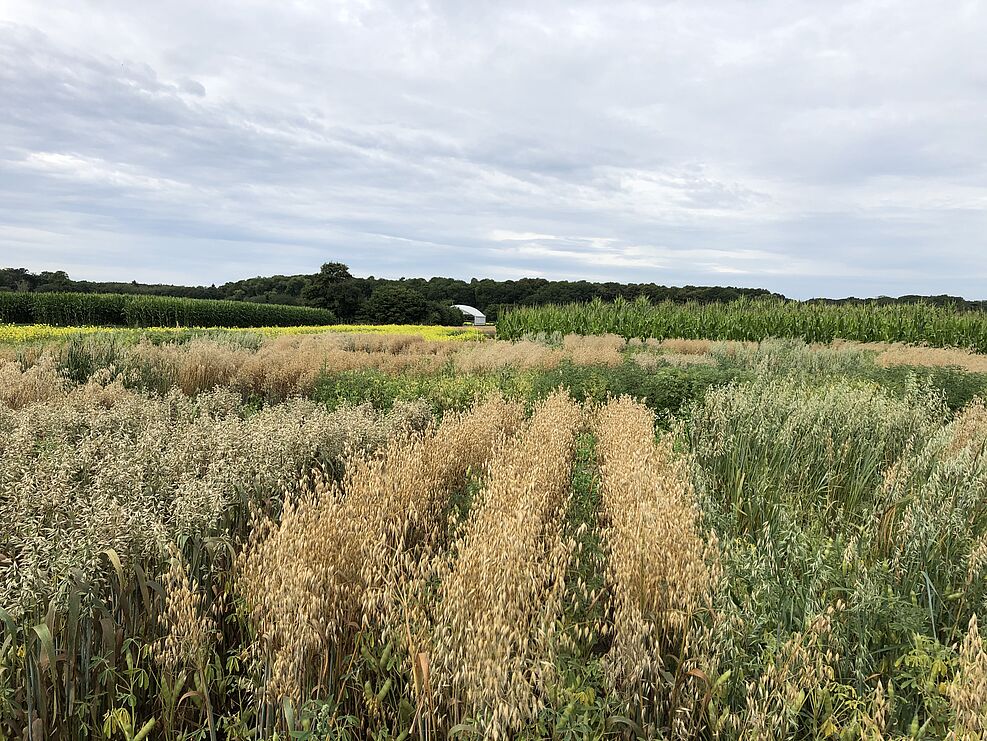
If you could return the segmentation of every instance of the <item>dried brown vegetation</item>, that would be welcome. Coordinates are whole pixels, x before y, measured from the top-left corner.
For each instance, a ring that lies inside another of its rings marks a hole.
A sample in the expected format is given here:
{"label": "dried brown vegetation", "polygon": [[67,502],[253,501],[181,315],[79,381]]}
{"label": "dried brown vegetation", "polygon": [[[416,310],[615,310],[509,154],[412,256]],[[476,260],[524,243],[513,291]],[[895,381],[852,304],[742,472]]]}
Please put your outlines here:
{"label": "dried brown vegetation", "polygon": [[626,342],[622,337],[611,334],[585,336],[581,335],[569,334],[564,337],[562,345],[572,362],[577,365],[603,365],[612,366],[619,365],[623,360],[622,352],[626,346]]}
{"label": "dried brown vegetation", "polygon": [[[691,668],[684,659],[693,617],[698,610],[709,608],[713,581],[709,565],[715,560],[715,543],[709,544],[698,528],[698,514],[686,460],[674,452],[671,435],[655,442],[654,413],[645,406],[626,397],[608,403],[595,416],[593,428],[596,434],[602,496],[603,538],[607,560],[607,582],[610,596],[609,617],[614,643],[606,658],[608,676],[616,693],[628,700],[625,711],[648,727],[677,716],[679,722],[693,709],[677,707],[679,685],[688,681],[685,673]],[[680,657],[677,667],[666,666],[666,655]],[[676,668],[680,675],[666,680]]]}
{"label": "dried brown vegetation", "polygon": [[11,360],[0,360],[0,404],[14,409],[18,409],[32,403],[51,400],[62,396],[69,390],[70,385],[50,358],[46,358],[24,369],[19,362]]}
{"label": "dried brown vegetation", "polygon": [[717,343],[710,340],[682,339],[670,338],[659,341],[649,341],[649,345],[652,342],[659,348],[670,353],[685,355],[705,355],[709,354]]}
{"label": "dried brown vegetation", "polygon": [[902,365],[911,366],[940,367],[958,367],[970,372],[987,373],[987,356],[960,349],[937,348],[921,346],[889,345],[862,345],[863,348],[872,349],[877,352],[876,360],[879,365],[886,367]]}
{"label": "dried brown vegetation", "polygon": [[962,645],[959,658],[959,670],[950,687],[948,693],[956,714],[956,727],[952,736],[958,739],[982,739],[987,733],[987,652],[981,639],[976,614],[970,620],[967,633]]}
{"label": "dried brown vegetation", "polygon": [[254,394],[270,400],[282,400],[293,396],[310,394],[321,373],[373,368],[393,373],[410,370],[428,371],[438,369],[460,346],[455,343],[425,340],[419,337],[398,335],[356,335],[327,333],[319,335],[287,335],[264,340],[256,351],[208,340],[194,340],[185,344],[154,345],[142,343],[129,350],[124,361],[132,374],[141,374],[154,379],[161,389],[177,386],[189,394],[219,386],[230,386],[245,394]]}
{"label": "dried brown vegetation", "polygon": [[[759,343],[651,340],[544,335],[545,341],[438,343],[395,335],[282,336],[211,334],[182,344],[89,342],[0,354],[0,738],[981,738],[984,734],[987,660],[976,617],[987,607],[987,412],[981,399],[960,408],[916,379],[958,377],[956,392],[965,404],[977,380],[952,370],[944,373],[882,372],[899,347],[767,339]],[[612,394],[634,388],[653,407]]]}
{"label": "dried brown vegetation", "polygon": [[612,366],[619,365],[623,360],[622,352],[626,346],[624,339],[614,335],[588,336],[570,334],[562,338],[561,347],[530,340],[472,343],[460,347],[453,357],[454,367],[461,372],[489,371],[510,366],[519,369],[536,369],[545,370],[557,367],[565,359],[576,365],[601,365]]}
{"label": "dried brown vegetation", "polygon": [[555,394],[540,405],[515,441],[506,443],[491,464],[486,485],[444,567],[440,569],[441,584],[434,620],[433,686],[450,725],[467,720],[486,737],[508,738],[537,715],[544,703],[544,689],[553,672],[559,616],[564,595],[564,574],[574,544],[564,538],[562,529],[573,451],[582,410],[564,395]]}
{"label": "dried brown vegetation", "polygon": [[[286,697],[300,705],[309,687],[336,686],[362,629],[386,639],[391,633],[400,635],[404,616],[402,607],[429,557],[443,541],[449,496],[463,486],[470,472],[480,472],[502,436],[511,435],[522,417],[520,408],[498,399],[481,404],[467,414],[448,414],[437,427],[393,440],[377,454],[358,456],[348,462],[341,485],[319,479],[304,483],[300,496],[288,506],[279,521],[268,520],[255,527],[239,568],[238,588],[247,603],[257,638],[257,660],[265,679],[267,699],[277,701]],[[409,661],[419,653],[408,646]]]}
{"label": "dried brown vegetation", "polygon": [[455,355],[453,362],[456,369],[461,372],[472,372],[493,370],[509,366],[522,369],[539,368],[547,369],[556,367],[564,357],[560,349],[540,343],[527,340],[520,340],[515,342],[492,342],[476,343],[462,349]]}

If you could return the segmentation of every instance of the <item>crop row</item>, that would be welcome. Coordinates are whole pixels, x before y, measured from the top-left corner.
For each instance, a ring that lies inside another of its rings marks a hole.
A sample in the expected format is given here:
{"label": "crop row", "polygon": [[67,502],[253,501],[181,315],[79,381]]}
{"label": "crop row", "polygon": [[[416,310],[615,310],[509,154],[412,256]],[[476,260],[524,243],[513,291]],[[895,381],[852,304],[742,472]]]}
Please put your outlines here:
{"label": "crop row", "polygon": [[46,293],[8,293],[0,293],[0,324],[41,324],[59,326],[79,326],[110,325],[134,327],[236,327],[326,325],[336,322],[332,312],[318,308],[244,302],[152,296],[112,294]]}
{"label": "crop row", "polygon": [[961,347],[987,353],[987,313],[980,311],[956,311],[950,308],[919,303],[886,305],[870,304],[829,305],[825,304],[742,299],[735,302],[710,304],[668,302],[653,304],[645,299],[630,301],[619,299],[611,303],[595,300],[589,303],[515,308],[498,322],[498,337],[512,339],[539,334],[617,334],[627,338],[676,338],[751,341],[785,337],[800,338],[808,342],[828,343],[838,339],[866,342],[901,342],[943,347]]}
{"label": "crop row", "polygon": [[[987,406],[976,400],[956,414],[912,377],[894,391],[872,380],[871,350],[806,348],[788,340],[716,350],[744,374],[727,383],[720,367],[700,363],[671,367],[644,362],[658,343],[622,343],[607,337],[570,338],[555,349],[532,342],[430,343],[418,338],[353,336],[276,338],[256,349],[240,345],[141,346],[96,365],[67,357],[102,347],[68,348],[64,367],[52,356],[0,358],[0,738],[295,739],[594,738],[984,738],[987,731],[987,655],[978,625],[987,611]],[[688,373],[716,373],[672,407],[664,392],[612,399],[634,377],[684,386]],[[526,352],[532,371],[456,372],[458,354],[499,350],[515,365]],[[110,369],[141,370],[162,384],[132,383]],[[703,343],[678,340],[661,347],[686,357]],[[372,387],[380,381],[401,390],[394,398]],[[338,394],[318,401],[331,379]],[[436,357],[443,371],[419,372]],[[470,393],[450,391],[456,377]]]}

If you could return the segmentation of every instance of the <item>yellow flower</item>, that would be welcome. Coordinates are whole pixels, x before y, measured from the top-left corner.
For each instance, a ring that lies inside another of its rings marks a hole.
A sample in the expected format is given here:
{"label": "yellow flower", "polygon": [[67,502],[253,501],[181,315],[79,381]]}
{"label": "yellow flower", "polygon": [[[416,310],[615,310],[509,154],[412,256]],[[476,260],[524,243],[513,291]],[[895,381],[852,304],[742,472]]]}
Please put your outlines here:
{"label": "yellow flower", "polygon": [[224,331],[234,333],[256,333],[268,336],[289,334],[360,333],[399,335],[416,335],[428,340],[452,340],[459,341],[482,340],[485,334],[471,327],[451,327],[416,325],[348,325],[240,328],[236,329],[216,327],[189,328],[179,327],[156,327],[140,328],[79,326],[57,327],[42,324],[32,325],[10,325],[0,324],[0,343],[20,343],[63,339],[71,336],[86,335],[121,335],[138,338],[145,333],[187,333]]}

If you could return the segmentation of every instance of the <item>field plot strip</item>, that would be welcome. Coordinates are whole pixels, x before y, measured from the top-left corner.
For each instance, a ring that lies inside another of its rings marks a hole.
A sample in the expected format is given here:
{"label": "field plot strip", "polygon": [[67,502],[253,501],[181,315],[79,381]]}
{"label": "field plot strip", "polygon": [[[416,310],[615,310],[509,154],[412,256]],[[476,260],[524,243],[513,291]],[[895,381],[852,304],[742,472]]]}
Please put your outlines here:
{"label": "field plot strip", "polygon": [[467,521],[442,580],[436,612],[434,671],[439,701],[450,724],[470,725],[486,736],[508,738],[541,710],[545,682],[552,671],[558,618],[565,598],[565,572],[574,546],[563,535],[571,468],[582,410],[565,395],[556,393],[540,404],[516,442],[505,447],[492,463],[487,485]]}
{"label": "field plot strip", "polygon": [[[240,565],[239,589],[250,607],[251,622],[256,633],[256,660],[266,680],[265,703],[283,702],[285,698],[298,705],[316,688],[343,695],[342,685],[365,636],[382,643],[401,629],[403,588],[416,577],[419,562],[427,559],[446,520],[450,494],[463,486],[469,471],[481,470],[502,436],[512,433],[522,418],[522,408],[499,399],[480,404],[470,412],[448,415],[433,429],[390,442],[378,455],[358,456],[348,465],[341,485],[320,480],[306,484],[298,501],[286,509],[279,523],[270,522],[257,526]],[[375,691],[372,696],[380,703],[386,693]]]}
{"label": "field plot strip", "polygon": [[[602,496],[604,549],[607,559],[607,586],[609,593],[609,627],[614,637],[605,661],[610,686],[625,702],[624,712],[650,733],[670,724],[674,715],[683,723],[678,693],[683,682],[685,645],[694,613],[708,603],[710,587],[709,550],[697,527],[697,514],[686,462],[674,453],[669,436],[655,442],[655,414],[643,405],[625,397],[605,405],[594,418]],[[665,656],[678,657],[677,666],[668,666]]]}

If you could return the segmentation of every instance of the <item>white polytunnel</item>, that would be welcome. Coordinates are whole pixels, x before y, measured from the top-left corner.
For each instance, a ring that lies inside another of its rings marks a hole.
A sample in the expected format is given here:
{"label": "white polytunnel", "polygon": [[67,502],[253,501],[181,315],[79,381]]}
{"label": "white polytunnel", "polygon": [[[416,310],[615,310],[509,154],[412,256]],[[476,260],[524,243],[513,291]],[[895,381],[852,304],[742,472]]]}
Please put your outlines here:
{"label": "white polytunnel", "polygon": [[486,316],[476,308],[466,305],[453,305],[453,308],[460,310],[465,316],[471,318],[475,326],[481,326],[486,324]]}

